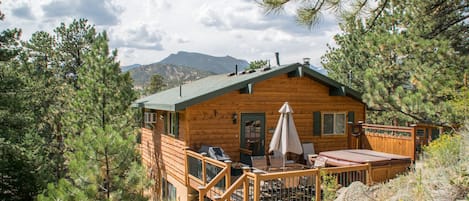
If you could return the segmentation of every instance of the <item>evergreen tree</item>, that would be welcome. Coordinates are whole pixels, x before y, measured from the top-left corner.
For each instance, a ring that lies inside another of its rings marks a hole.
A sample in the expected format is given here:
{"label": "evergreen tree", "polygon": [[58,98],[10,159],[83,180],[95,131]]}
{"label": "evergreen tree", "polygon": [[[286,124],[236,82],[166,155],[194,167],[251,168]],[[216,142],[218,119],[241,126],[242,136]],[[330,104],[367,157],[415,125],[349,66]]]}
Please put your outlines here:
{"label": "evergreen tree", "polygon": [[[451,2],[419,1],[400,3],[392,1],[379,13],[374,13],[370,16],[379,16],[372,19],[368,18],[365,22],[351,20],[340,26],[345,34],[339,34],[335,38],[339,48],[330,48],[328,52],[323,58],[323,65],[328,71],[330,76],[364,93],[363,99],[373,111],[369,112],[368,118],[377,123],[392,123],[388,120],[398,119],[402,122],[422,122],[443,124],[459,122],[450,103],[454,95],[462,86],[462,76],[468,69],[467,40],[457,40],[468,36],[467,25],[460,19],[467,19],[468,15],[460,10],[461,1],[456,0]],[[439,11],[447,11],[443,15]],[[458,20],[443,20],[453,18]]]}
{"label": "evergreen tree", "polygon": [[[333,0],[298,1],[288,0],[262,0],[261,5],[269,12],[276,12],[282,9],[288,2],[297,2],[297,21],[301,24],[311,27],[317,23],[322,13],[329,12],[337,14],[345,23],[340,26],[345,34],[340,34],[335,37],[338,47],[330,47],[328,52],[323,58],[323,65],[328,71],[330,76],[364,93],[363,99],[373,111],[368,114],[368,119],[378,123],[388,123],[392,119],[407,122],[411,121],[443,124],[448,123],[458,123],[460,120],[451,103],[455,96],[460,96],[462,84],[462,75],[468,71],[469,29],[467,21],[469,5],[466,0],[455,0],[441,1],[437,0],[425,1],[413,1],[379,0],[372,6],[370,1],[355,0],[349,1]],[[360,15],[367,11],[372,11],[364,15]]]}
{"label": "evergreen tree", "polygon": [[250,62],[248,68],[247,66],[245,70],[252,70],[261,68],[267,65],[268,64],[267,60],[257,60]]}
{"label": "evergreen tree", "polygon": [[163,88],[167,86],[165,82],[164,83],[164,79],[161,75],[157,74],[153,74],[150,79],[150,83],[149,86],[146,87],[144,91],[145,91],[144,94],[146,95],[150,95],[162,90]]}
{"label": "evergreen tree", "polygon": [[66,145],[71,151],[65,154],[69,165],[68,179],[61,180],[57,186],[50,185],[46,194],[40,195],[39,200],[69,199],[74,200],[88,199],[95,200],[145,200],[141,193],[148,185],[143,168],[139,163],[139,156],[136,149],[134,124],[130,103],[137,97],[132,88],[132,82],[128,73],[124,74],[120,72],[119,64],[115,62],[116,51],[110,56],[105,32],[98,37],[84,58],[83,68],[78,69],[77,74],[77,94],[71,102],[65,117],[64,126],[67,130],[68,135],[65,141]]}
{"label": "evergreen tree", "polygon": [[297,7],[296,12],[296,22],[311,28],[317,24],[324,13],[331,12],[335,14],[344,21],[359,19],[364,14],[368,14],[371,12],[377,15],[371,15],[370,17],[372,26],[374,25],[376,19],[386,7],[395,1],[389,0],[374,1],[362,0],[310,0],[306,1],[294,0],[261,0],[260,5],[264,8],[267,13],[276,12],[280,12],[284,8],[287,3],[296,3]]}
{"label": "evergreen tree", "polygon": [[62,76],[68,79],[66,80],[70,83],[77,88],[77,72],[82,66],[84,62],[84,55],[90,50],[96,39],[97,34],[95,29],[93,25],[88,24],[88,20],[84,19],[78,19],[80,20],[75,20],[68,26],[64,23],[60,23],[62,24],[53,31],[56,33],[57,43],[57,55],[63,63],[62,68]]}
{"label": "evergreen tree", "polygon": [[49,180],[48,161],[48,151],[44,149],[46,143],[40,134],[36,131],[39,116],[35,109],[40,108],[41,103],[34,92],[36,88],[34,83],[30,76],[30,69],[23,65],[21,61],[23,57],[19,39],[20,39],[21,31],[17,29],[5,30],[0,34],[0,179],[0,200],[33,200],[36,194],[44,188]]}
{"label": "evergreen tree", "polygon": [[36,126],[36,130],[44,139],[47,144],[44,149],[49,151],[50,162],[52,166],[49,168],[55,176],[47,181],[57,181],[65,175],[66,168],[64,156],[66,149],[64,142],[65,135],[63,129],[63,120],[62,118],[67,110],[67,105],[75,94],[76,84],[76,72],[83,64],[84,55],[90,50],[90,47],[95,40],[96,34],[93,26],[87,24],[87,20],[86,19],[75,20],[69,25],[62,23],[59,27],[54,30],[54,35],[41,31],[34,33],[29,41],[23,43],[24,53],[23,65],[27,67],[29,76],[34,84],[35,90],[31,93],[35,94],[39,106],[34,110],[39,120]]}

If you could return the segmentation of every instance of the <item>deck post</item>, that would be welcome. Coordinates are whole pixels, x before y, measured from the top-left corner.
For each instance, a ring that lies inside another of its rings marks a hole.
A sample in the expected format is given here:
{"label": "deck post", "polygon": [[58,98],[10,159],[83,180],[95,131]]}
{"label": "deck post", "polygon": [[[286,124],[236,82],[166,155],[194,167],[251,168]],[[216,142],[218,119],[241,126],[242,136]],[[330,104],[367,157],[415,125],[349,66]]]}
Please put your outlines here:
{"label": "deck post", "polygon": [[206,179],[206,162],[205,158],[207,154],[208,153],[203,152],[202,154],[201,152],[202,158],[201,160],[202,164],[202,180],[204,187],[207,184]]}
{"label": "deck post", "polygon": [[372,183],[372,168],[371,163],[366,163],[368,167],[367,168],[366,173],[367,171],[366,177],[366,181],[368,186],[370,186]]}
{"label": "deck post", "polygon": [[254,173],[254,190],[253,195],[254,201],[259,201],[260,199],[260,183],[259,174],[261,173]]}
{"label": "deck post", "polygon": [[411,156],[412,162],[415,162],[416,148],[416,129],[417,131],[416,126],[418,125],[412,124],[411,127],[412,128],[411,133],[411,137],[412,141],[411,146],[412,146],[411,148],[412,152]]}
{"label": "deck post", "polygon": [[226,160],[223,162],[225,162],[227,166],[226,168],[227,168],[225,176],[225,190],[229,190],[228,189],[231,185],[231,167],[232,161],[230,160]]}
{"label": "deck post", "polygon": [[185,184],[187,186],[189,186],[189,158],[187,153],[187,150],[191,149],[190,148],[190,147],[186,147],[184,148],[185,160],[185,174],[184,172]]}
{"label": "deck post", "polygon": [[[243,182],[243,199],[246,201],[250,200],[249,199],[249,179],[245,179]],[[250,172],[250,167],[244,167],[242,168],[243,170],[243,174],[248,174],[246,173]],[[248,178],[247,176],[246,178]]]}
{"label": "deck post", "polygon": [[206,195],[206,190],[205,186],[200,186],[198,187],[199,195],[199,201],[204,201],[205,193]]}
{"label": "deck post", "polygon": [[363,148],[362,145],[362,135],[364,135],[363,124],[365,123],[362,121],[358,121],[358,125],[359,131],[357,132],[359,132],[357,141],[357,145],[358,149],[362,149]]}
{"label": "deck post", "polygon": [[316,175],[315,181],[316,179],[315,184],[315,201],[320,201],[321,199],[321,168],[318,168],[318,172],[317,170],[315,177]]}

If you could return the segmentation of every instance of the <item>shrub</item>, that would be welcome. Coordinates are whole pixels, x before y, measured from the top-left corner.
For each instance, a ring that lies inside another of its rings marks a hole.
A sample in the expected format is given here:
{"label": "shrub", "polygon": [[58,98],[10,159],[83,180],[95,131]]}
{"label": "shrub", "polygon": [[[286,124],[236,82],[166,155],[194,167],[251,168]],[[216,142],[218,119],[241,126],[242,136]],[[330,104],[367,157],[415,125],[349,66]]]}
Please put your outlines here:
{"label": "shrub", "polygon": [[460,161],[461,145],[461,135],[454,135],[444,134],[439,138],[428,145],[428,146],[424,147],[424,152],[427,156],[425,165],[430,168],[445,167],[453,166]]}
{"label": "shrub", "polygon": [[323,191],[323,200],[326,201],[331,201],[335,199],[337,195],[336,194],[337,190],[339,187],[337,180],[337,177],[333,175],[325,173],[324,171],[321,171],[321,175],[322,183],[321,187]]}

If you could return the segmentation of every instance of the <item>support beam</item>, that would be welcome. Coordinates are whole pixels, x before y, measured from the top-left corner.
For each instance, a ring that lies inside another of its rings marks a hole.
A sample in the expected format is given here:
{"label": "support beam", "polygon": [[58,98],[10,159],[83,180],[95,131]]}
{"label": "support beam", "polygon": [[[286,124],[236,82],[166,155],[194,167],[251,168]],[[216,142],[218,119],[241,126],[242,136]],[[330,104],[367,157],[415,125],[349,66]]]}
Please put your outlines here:
{"label": "support beam", "polygon": [[346,90],[344,86],[338,87],[332,87],[332,85],[329,89],[329,95],[332,96],[346,96]]}
{"label": "support beam", "polygon": [[253,94],[253,85],[254,84],[250,83],[245,87],[240,89],[240,93],[243,94]]}
{"label": "support beam", "polygon": [[288,77],[303,77],[303,70],[301,66],[299,67],[295,70],[290,72],[288,72]]}

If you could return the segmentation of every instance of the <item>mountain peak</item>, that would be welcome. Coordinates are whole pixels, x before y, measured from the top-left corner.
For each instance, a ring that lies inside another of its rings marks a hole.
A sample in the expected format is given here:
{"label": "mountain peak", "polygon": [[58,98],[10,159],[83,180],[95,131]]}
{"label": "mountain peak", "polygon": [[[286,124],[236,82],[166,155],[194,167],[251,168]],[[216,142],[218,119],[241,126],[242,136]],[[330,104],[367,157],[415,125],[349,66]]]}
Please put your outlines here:
{"label": "mountain peak", "polygon": [[159,62],[160,63],[172,64],[176,65],[189,66],[201,70],[211,72],[218,74],[229,73],[227,72],[232,72],[236,64],[241,68],[247,67],[249,64],[247,61],[239,59],[234,58],[228,55],[223,57],[212,56],[200,53],[189,52],[183,51],[179,51],[175,54],[171,54],[167,57]]}

